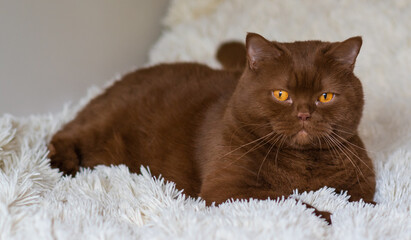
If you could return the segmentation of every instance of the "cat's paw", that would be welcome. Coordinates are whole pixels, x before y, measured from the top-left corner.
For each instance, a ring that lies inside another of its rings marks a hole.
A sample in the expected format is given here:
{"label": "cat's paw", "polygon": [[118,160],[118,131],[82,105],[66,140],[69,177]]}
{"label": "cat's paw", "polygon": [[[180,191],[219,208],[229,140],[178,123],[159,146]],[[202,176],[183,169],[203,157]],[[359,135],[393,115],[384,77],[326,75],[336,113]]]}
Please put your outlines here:
{"label": "cat's paw", "polygon": [[70,139],[60,138],[53,138],[53,140],[49,143],[48,147],[49,151],[50,164],[52,168],[57,168],[65,174],[74,176],[76,172],[78,172],[80,165],[80,154],[78,149],[74,141]]}
{"label": "cat's paw", "polygon": [[331,217],[332,213],[325,211],[321,211],[309,204],[305,203],[303,203],[307,208],[311,208],[314,209],[314,214],[319,217],[323,219],[330,225],[332,224]]}
{"label": "cat's paw", "polygon": [[330,212],[324,211],[320,211],[316,209],[315,208],[314,213],[315,215],[323,219],[330,225],[332,224],[331,217],[332,214]]}

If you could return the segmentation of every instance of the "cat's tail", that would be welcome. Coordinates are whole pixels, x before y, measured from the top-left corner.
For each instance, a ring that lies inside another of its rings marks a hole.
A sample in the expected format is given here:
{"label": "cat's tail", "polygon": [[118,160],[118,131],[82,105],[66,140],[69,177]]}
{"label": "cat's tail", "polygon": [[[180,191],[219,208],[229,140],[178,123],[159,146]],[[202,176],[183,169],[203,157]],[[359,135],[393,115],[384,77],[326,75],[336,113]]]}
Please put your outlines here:
{"label": "cat's tail", "polygon": [[240,42],[232,41],[230,42],[226,42],[220,45],[220,46],[217,51],[216,57],[219,62],[220,62],[224,69],[229,70],[233,70],[242,71],[244,68],[246,64],[246,52],[245,45]]}

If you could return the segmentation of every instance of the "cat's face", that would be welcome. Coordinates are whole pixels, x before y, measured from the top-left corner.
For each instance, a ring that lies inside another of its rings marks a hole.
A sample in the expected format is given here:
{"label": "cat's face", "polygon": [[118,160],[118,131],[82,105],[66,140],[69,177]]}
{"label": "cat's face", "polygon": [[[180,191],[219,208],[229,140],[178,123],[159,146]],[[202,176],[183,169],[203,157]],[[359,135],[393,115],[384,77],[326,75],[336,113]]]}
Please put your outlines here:
{"label": "cat's face", "polygon": [[[301,149],[316,148],[323,144],[323,148],[330,144],[335,145],[337,139],[340,143],[356,132],[362,113],[363,103],[363,94],[360,81],[353,74],[353,67],[362,42],[360,37],[352,38],[340,43],[330,43],[315,41],[288,43],[269,42],[257,34],[248,34],[247,42],[248,65],[240,81],[236,94],[239,99],[238,103],[243,109],[237,108],[246,122],[266,123],[275,134],[270,140],[275,141],[284,146]],[[268,133],[262,131],[258,134],[262,135]]]}

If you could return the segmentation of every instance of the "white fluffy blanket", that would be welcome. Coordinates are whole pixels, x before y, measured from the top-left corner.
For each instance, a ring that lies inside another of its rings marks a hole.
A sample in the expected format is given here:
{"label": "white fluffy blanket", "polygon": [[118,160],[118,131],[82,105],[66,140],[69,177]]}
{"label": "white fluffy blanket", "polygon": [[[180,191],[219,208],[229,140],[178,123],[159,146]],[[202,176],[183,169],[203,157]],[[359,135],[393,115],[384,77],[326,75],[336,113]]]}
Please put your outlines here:
{"label": "white fluffy blanket", "polygon": [[258,32],[270,39],[285,41],[316,39],[335,41],[362,34],[364,42],[355,71],[362,80],[365,89],[366,105],[360,129],[360,133],[374,161],[377,178],[376,206],[347,202],[348,196],[325,187],[315,192],[303,193],[295,192],[295,196],[319,208],[332,212],[332,226],[327,225],[302,204],[290,199],[226,203],[219,207],[205,207],[203,200],[185,199],[172,183],[166,183],[161,179],[153,179],[145,169],[141,175],[130,174],[125,166],[99,167],[95,171],[84,170],[74,178],[62,178],[59,172],[50,168],[45,145],[52,134],[66,122],[74,117],[76,111],[101,90],[97,88],[91,89],[87,97],[73,107],[67,107],[59,114],[21,118],[5,115],[0,118],[0,239],[236,239],[411,239],[411,76],[409,72],[411,65],[411,3],[406,0],[385,1],[347,0],[335,1],[261,0],[257,1],[235,0],[230,1],[212,0],[193,1],[189,0],[172,0],[165,22],[166,29],[150,53],[150,64],[165,61],[199,61],[218,67],[213,56],[220,41],[231,39],[243,40],[247,31]]}

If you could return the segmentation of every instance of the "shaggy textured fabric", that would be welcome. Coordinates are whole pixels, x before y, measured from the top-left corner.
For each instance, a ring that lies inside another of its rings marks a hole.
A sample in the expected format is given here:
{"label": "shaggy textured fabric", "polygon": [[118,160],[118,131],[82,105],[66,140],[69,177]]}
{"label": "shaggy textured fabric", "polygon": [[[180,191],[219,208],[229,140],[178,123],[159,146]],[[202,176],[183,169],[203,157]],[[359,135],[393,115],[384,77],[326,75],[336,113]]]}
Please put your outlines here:
{"label": "shaggy textured fabric", "polygon": [[185,0],[171,1],[170,9],[164,22],[166,29],[151,51],[149,64],[166,61],[197,61],[219,67],[214,58],[215,50],[221,41],[232,39],[243,40],[247,31],[259,32],[271,40],[286,41],[315,39],[339,41],[355,35],[363,35],[364,42],[355,71],[363,82],[366,100],[364,115],[359,131],[374,161],[377,178],[376,207],[361,202],[349,203],[347,195],[326,187],[314,192],[300,193],[296,190],[294,196],[321,209],[332,212],[333,225],[329,226],[300,203],[290,199],[226,203],[218,207],[206,207],[203,201],[196,199],[186,199],[172,184],[151,177],[149,171],[142,169],[142,175],[130,174],[125,166],[106,167],[102,166],[93,171],[84,170],[74,178],[65,177],[49,167],[46,144],[54,132],[75,116],[76,112],[91,98],[100,92],[99,88],[90,89],[89,94],[80,103],[66,108],[59,114],[21,118],[5,115],[0,118],[0,239],[171,239],[175,238],[184,239],[411,239],[411,96],[410,92],[411,80],[409,69],[411,65],[411,6],[408,0],[384,1],[359,1],[355,0],[327,1],[309,0],[305,1],[289,0],[232,1],[210,0],[197,1]]}

